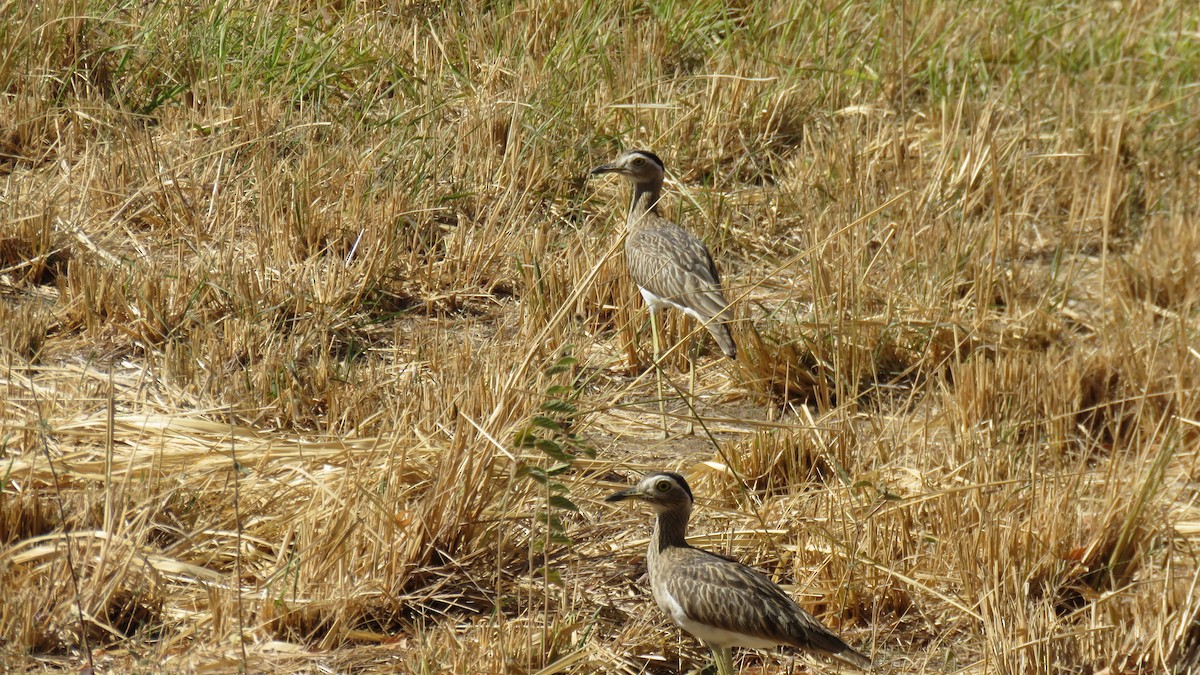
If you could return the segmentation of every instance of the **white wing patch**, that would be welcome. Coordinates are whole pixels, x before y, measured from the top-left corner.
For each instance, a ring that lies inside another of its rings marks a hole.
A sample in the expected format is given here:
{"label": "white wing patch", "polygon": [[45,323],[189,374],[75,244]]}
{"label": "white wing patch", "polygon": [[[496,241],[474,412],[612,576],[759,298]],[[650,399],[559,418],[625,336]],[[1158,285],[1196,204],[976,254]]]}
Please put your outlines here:
{"label": "white wing patch", "polygon": [[659,297],[646,289],[639,286],[638,288],[651,312],[663,307],[669,307],[683,312],[702,324],[708,324],[708,319],[695,310],[675,302],[669,299]]}

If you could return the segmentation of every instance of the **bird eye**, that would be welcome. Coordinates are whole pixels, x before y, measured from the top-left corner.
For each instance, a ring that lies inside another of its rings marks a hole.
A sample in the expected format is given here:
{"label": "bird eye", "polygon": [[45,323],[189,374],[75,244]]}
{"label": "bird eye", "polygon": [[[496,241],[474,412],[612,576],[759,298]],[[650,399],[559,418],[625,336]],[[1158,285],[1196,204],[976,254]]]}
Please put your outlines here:
{"label": "bird eye", "polygon": [[659,492],[666,492],[670,490],[671,486],[670,482],[666,480],[662,480],[657,483],[656,488]]}
{"label": "bird eye", "polygon": [[644,164],[645,160],[641,157],[637,157],[631,162],[635,166],[640,166]]}

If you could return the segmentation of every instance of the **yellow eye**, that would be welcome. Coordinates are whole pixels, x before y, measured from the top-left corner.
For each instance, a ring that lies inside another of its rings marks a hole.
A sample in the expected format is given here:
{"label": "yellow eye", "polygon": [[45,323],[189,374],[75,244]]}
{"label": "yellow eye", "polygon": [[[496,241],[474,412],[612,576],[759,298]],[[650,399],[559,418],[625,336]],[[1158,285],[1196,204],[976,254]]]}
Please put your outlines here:
{"label": "yellow eye", "polygon": [[663,480],[656,483],[656,489],[660,492],[666,492],[670,490],[671,486],[670,481]]}
{"label": "yellow eye", "polygon": [[646,161],[642,158],[640,157],[633,159],[632,164],[635,166],[639,166],[643,165]]}

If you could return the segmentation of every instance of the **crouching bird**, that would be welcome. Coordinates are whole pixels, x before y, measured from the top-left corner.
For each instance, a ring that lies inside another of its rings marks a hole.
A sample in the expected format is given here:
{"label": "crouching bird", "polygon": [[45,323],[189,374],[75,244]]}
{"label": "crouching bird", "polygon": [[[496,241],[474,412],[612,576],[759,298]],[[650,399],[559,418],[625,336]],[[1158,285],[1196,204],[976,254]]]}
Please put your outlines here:
{"label": "crouching bird", "polygon": [[731,647],[765,648],[786,644],[811,653],[832,657],[864,670],[871,670],[871,660],[848,645],[813,616],[799,606],[777,585],[755,570],[730,559],[689,545],[684,538],[694,501],[690,486],[680,474],[656,471],[643,477],[635,487],[617,492],[606,498],[608,502],[636,499],[649,503],[657,515],[647,554],[647,563],[653,596],[657,604],[679,626],[705,643],[711,650],[720,675],[734,675]]}

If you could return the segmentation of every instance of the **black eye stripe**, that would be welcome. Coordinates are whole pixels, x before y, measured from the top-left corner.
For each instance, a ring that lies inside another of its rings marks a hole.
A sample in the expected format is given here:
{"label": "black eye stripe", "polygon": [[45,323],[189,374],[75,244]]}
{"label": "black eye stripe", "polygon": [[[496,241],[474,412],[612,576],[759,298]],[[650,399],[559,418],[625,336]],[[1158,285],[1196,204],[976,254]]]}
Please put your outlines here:
{"label": "black eye stripe", "polygon": [[631,152],[636,155],[638,160],[648,161],[656,164],[660,169],[665,167],[662,161],[658,156],[651,152],[646,150],[635,150]]}
{"label": "black eye stripe", "polygon": [[[684,477],[678,473],[670,472],[654,472],[652,475],[666,483],[670,486],[676,487],[686,494],[689,501],[694,501],[690,487]],[[653,488],[657,491],[657,485]]]}

